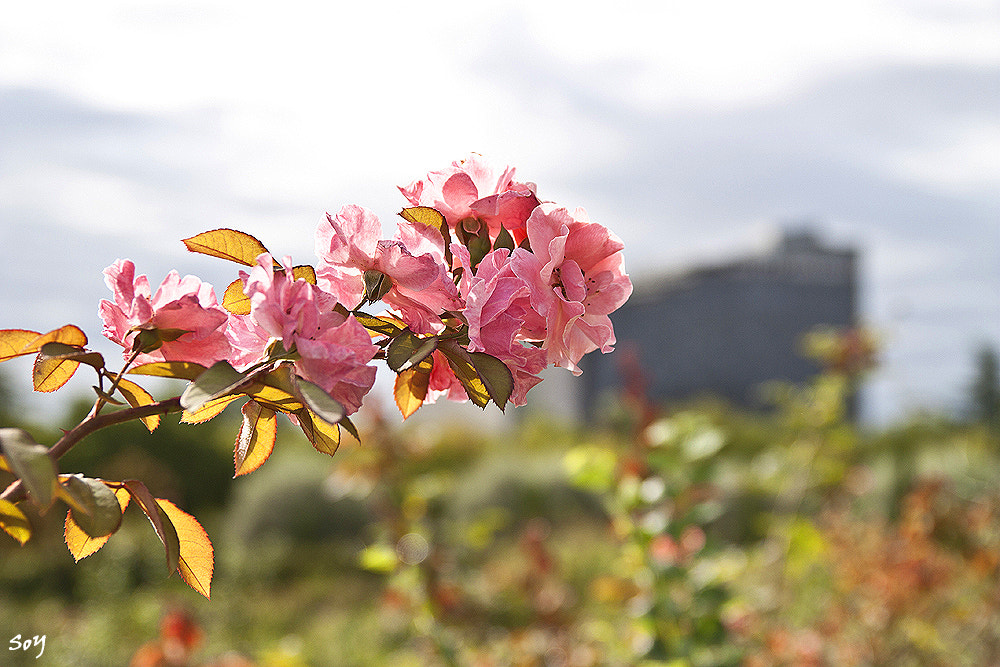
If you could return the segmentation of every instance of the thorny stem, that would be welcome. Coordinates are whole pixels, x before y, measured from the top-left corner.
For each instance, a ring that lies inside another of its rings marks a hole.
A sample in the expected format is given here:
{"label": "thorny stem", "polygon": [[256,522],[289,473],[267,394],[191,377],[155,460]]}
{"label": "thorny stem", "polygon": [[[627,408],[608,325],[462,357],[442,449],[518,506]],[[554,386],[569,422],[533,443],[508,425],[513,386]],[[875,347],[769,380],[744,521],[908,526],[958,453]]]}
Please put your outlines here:
{"label": "thorny stem", "polygon": [[[95,410],[75,427],[66,433],[48,450],[48,454],[53,460],[57,460],[88,435],[106,427],[121,423],[150,416],[183,411],[179,396],[169,399],[146,405],[124,409],[102,415],[96,414]],[[13,502],[25,498],[25,489],[20,479],[12,484],[0,495],[0,499]],[[96,403],[94,409],[99,409]]]}

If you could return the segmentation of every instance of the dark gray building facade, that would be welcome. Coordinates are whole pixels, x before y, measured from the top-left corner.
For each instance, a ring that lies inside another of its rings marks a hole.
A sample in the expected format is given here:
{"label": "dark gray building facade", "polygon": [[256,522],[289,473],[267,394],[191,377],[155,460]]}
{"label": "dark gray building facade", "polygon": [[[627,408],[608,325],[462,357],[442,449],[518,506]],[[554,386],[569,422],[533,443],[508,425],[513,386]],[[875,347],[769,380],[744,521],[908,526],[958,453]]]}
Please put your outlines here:
{"label": "dark gray building facade", "polygon": [[616,351],[607,355],[591,353],[580,362],[583,369],[580,407],[584,415],[591,415],[605,397],[619,395],[624,385],[623,362],[630,361],[643,372],[649,397],[660,403],[706,395],[718,396],[747,407],[761,407],[760,385],[774,379],[802,383],[817,373],[817,365],[801,355],[801,336],[819,326],[848,327],[857,326],[857,259],[855,250],[825,247],[811,232],[786,232],[774,249],[766,254],[646,282],[637,281],[632,298],[611,316],[617,339]]}

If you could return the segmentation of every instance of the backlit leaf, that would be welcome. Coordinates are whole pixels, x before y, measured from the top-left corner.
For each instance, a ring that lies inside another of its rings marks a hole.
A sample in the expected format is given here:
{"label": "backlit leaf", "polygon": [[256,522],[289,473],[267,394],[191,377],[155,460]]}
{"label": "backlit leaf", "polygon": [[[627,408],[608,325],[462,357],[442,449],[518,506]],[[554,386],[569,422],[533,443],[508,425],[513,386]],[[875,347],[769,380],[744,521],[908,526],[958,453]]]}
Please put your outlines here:
{"label": "backlit leaf", "polygon": [[235,279],[226,289],[223,296],[222,304],[225,309],[233,314],[242,315],[248,315],[251,311],[251,301],[244,291],[244,283],[242,279]]}
{"label": "backlit leaf", "polygon": [[400,216],[409,221],[421,224],[438,229],[445,223],[445,216],[434,208],[423,206],[402,209]]}
{"label": "backlit leaf", "polygon": [[236,371],[227,361],[223,360],[215,363],[186,387],[180,398],[181,407],[190,412],[195,412],[210,400],[226,395],[245,382],[248,374]]}
{"label": "backlit leaf", "polygon": [[479,407],[485,408],[491,397],[486,387],[472,362],[470,353],[452,339],[441,341],[439,348],[444,355],[453,371],[465,389],[467,394],[472,402]]}
{"label": "backlit leaf", "polygon": [[119,502],[114,492],[100,480],[83,477],[81,474],[63,476],[58,487],[58,496],[69,505],[73,521],[87,535],[94,538],[107,536],[115,532],[121,524],[122,512]]}
{"label": "backlit leaf", "polygon": [[311,265],[299,265],[293,267],[293,280],[303,279],[311,284],[315,285],[317,281],[315,270]]}
{"label": "backlit leaf", "polygon": [[[118,383],[118,389],[132,408],[144,405],[149,405],[155,403],[155,399],[143,388],[135,383],[125,379],[120,379]],[[160,422],[160,415],[151,415],[140,419],[149,432],[153,432],[158,426]]]}
{"label": "backlit leaf", "polygon": [[245,403],[242,409],[243,421],[236,442],[234,457],[235,461],[235,476],[244,475],[257,469],[268,459],[275,445],[277,424],[274,411],[264,407],[255,401],[251,400]]}
{"label": "backlit leaf", "polygon": [[104,368],[104,361],[103,357],[100,353],[87,350],[81,347],[58,342],[49,342],[42,346],[39,351],[39,355],[44,358],[52,358],[71,359],[83,364],[89,365],[99,370]]}
{"label": "backlit leaf", "polygon": [[[64,539],[71,554],[77,562],[101,549],[110,538],[111,534],[100,537],[91,537],[74,521],[71,509],[67,513],[64,525]],[[122,514],[125,510],[131,497],[127,489],[123,488],[113,490]]]}
{"label": "backlit leaf", "polygon": [[139,365],[128,370],[126,374],[131,374],[182,379],[192,381],[196,379],[207,370],[204,366],[191,362],[170,361],[168,362],[156,362]]}
{"label": "backlit leaf", "polygon": [[0,499],[0,529],[7,533],[22,545],[31,537],[31,526],[25,514],[13,503],[7,500]]}
{"label": "backlit leaf", "polygon": [[438,338],[434,336],[422,338],[413,333],[407,328],[394,337],[387,347],[386,354],[387,365],[395,372],[403,371],[416,365],[432,354],[438,345]]}
{"label": "backlit leaf", "polygon": [[176,530],[180,547],[177,569],[182,579],[193,589],[210,600],[210,589],[214,568],[214,549],[205,530],[193,516],[185,512],[168,500],[156,499],[157,504],[169,518]]}
{"label": "backlit leaf", "polygon": [[66,384],[76,371],[80,363],[72,359],[50,358],[38,356],[33,367],[32,379],[35,391],[49,393],[57,390]]}
{"label": "backlit leaf", "polygon": [[206,422],[222,413],[228,405],[239,398],[239,395],[230,395],[211,400],[207,402],[197,411],[193,412],[184,411],[180,419],[180,423],[193,424],[197,424]]}
{"label": "backlit leaf", "polygon": [[498,407],[503,411],[514,389],[513,375],[508,367],[500,360],[490,355],[480,352],[468,353],[473,365],[490,396]]}
{"label": "backlit leaf", "polygon": [[246,233],[230,229],[218,229],[201,233],[195,236],[182,240],[189,251],[200,253],[251,266],[256,265],[256,257],[268,251],[259,240]]}
{"label": "backlit leaf", "polygon": [[146,515],[164,546],[166,558],[168,575],[177,570],[180,551],[178,534],[169,517],[161,508],[143,483],[137,480],[128,480],[123,484],[131,496]]}
{"label": "backlit leaf", "polygon": [[317,451],[331,456],[335,454],[340,445],[340,434],[339,425],[329,424],[322,419],[314,416],[309,410],[304,408],[296,414],[300,428]]}
{"label": "backlit leaf", "polygon": [[404,327],[401,322],[398,324],[390,318],[374,316],[359,312],[353,312],[354,316],[363,326],[371,331],[381,334],[391,336],[397,335]]}
{"label": "backlit leaf", "polygon": [[37,352],[47,343],[52,342],[58,342],[81,347],[87,344],[88,339],[84,332],[78,327],[74,325],[64,325],[64,326],[37,337],[21,350],[21,354],[25,354]]}
{"label": "backlit leaf", "polygon": [[0,362],[19,356],[33,353],[33,350],[24,351],[25,347],[30,343],[40,337],[41,333],[28,330],[12,329],[0,330]]}
{"label": "backlit leaf", "polygon": [[55,463],[49,455],[47,448],[35,442],[25,430],[14,428],[1,428],[0,433],[0,448],[14,474],[20,478],[35,503],[43,509],[51,505],[56,488],[57,472]]}
{"label": "backlit leaf", "polygon": [[394,398],[403,418],[407,418],[415,412],[423,403],[427,394],[433,362],[433,357],[428,356],[416,366],[403,371],[397,375],[394,386]]}

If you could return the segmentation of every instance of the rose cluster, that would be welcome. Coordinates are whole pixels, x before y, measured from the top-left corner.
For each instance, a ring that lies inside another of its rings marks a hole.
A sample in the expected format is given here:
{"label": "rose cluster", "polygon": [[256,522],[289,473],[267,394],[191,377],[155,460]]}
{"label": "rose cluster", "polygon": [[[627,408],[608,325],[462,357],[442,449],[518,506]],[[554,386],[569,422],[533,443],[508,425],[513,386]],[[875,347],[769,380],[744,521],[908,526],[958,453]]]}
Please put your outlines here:
{"label": "rose cluster", "polygon": [[[476,399],[480,389],[503,408],[507,400],[521,406],[547,365],[563,366],[578,375],[581,356],[593,350],[612,351],[615,339],[609,315],[626,301],[633,288],[624,268],[623,242],[606,228],[590,221],[582,209],[571,210],[538,199],[535,184],[516,181],[513,167],[497,167],[475,153],[399,189],[411,207],[404,208],[392,239],[383,239],[381,222],[371,210],[348,204],[322,221],[315,232],[316,266],[295,267],[289,258],[275,258],[267,251],[255,254],[220,303],[210,284],[172,271],[153,294],[146,276],[136,276],[133,262],[121,259],[104,272],[114,299],[100,302],[104,335],[124,347],[124,355],[134,363],[189,362],[207,367],[224,360],[238,371],[260,368],[271,362],[293,363],[295,375],[323,389],[350,414],[357,410],[375,380],[374,360],[384,358],[420,404],[443,396],[453,400]],[[222,238],[233,243],[248,236]],[[385,308],[368,314],[367,307]]]}

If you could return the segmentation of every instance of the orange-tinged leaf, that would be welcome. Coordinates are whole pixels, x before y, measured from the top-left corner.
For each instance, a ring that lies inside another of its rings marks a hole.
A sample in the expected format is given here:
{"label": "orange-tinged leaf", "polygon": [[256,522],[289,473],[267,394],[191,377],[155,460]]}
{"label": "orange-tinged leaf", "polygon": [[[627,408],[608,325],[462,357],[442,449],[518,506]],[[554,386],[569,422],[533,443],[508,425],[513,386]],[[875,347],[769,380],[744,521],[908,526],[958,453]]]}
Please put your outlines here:
{"label": "orange-tinged leaf", "polygon": [[244,283],[242,279],[235,279],[226,289],[223,296],[222,305],[228,311],[234,314],[241,315],[245,315],[251,313],[251,303],[250,298],[244,293]]}
{"label": "orange-tinged leaf", "polygon": [[[94,538],[87,535],[72,518],[72,512],[68,510],[64,526],[64,539],[71,554],[77,562],[101,549],[112,535]],[[119,488],[114,491],[122,512],[126,510],[131,496],[126,488]]]}
{"label": "orange-tinged leaf", "polygon": [[[120,379],[118,383],[118,389],[129,404],[133,407],[138,407],[144,405],[149,405],[155,403],[155,399],[143,388],[135,383],[125,379]],[[160,415],[153,415],[141,418],[142,423],[145,425],[149,432],[153,432],[158,426],[160,422]]]}
{"label": "orange-tinged leaf", "polygon": [[261,466],[271,454],[275,445],[277,424],[274,410],[263,407],[255,401],[251,400],[245,403],[241,411],[243,415],[243,422],[237,438],[234,455],[235,463],[235,477],[252,472]]}
{"label": "orange-tinged leaf", "polygon": [[33,367],[33,384],[35,391],[49,393],[57,390],[66,384],[73,375],[79,366],[79,362],[71,359],[49,358],[38,357]]}
{"label": "orange-tinged leaf", "polygon": [[140,480],[125,480],[124,486],[146,515],[164,546],[167,564],[168,575],[177,570],[180,551],[179,537],[176,529],[173,525],[171,519],[157,503],[145,485]]}
{"label": "orange-tinged leaf", "polygon": [[394,398],[403,418],[407,418],[420,408],[426,397],[428,389],[433,357],[427,357],[416,366],[400,372],[396,378],[394,388]]}
{"label": "orange-tinged leaf", "polygon": [[293,267],[293,280],[303,279],[310,283],[315,285],[317,281],[315,270],[311,265],[301,265]]}
{"label": "orange-tinged leaf", "polygon": [[87,337],[83,331],[78,327],[70,324],[51,331],[43,335],[39,335],[35,339],[31,341],[21,350],[21,354],[33,353],[40,351],[41,347],[47,343],[52,342],[58,342],[74,346],[85,346],[88,341]]}
{"label": "orange-tinged leaf", "polygon": [[0,362],[19,356],[33,353],[34,350],[25,351],[23,349],[42,335],[38,332],[28,330],[12,329],[0,330]]}
{"label": "orange-tinged leaf", "polygon": [[204,423],[221,414],[230,403],[240,398],[240,395],[233,395],[225,396],[209,401],[194,413],[183,411],[180,421],[181,423],[192,424]]}
{"label": "orange-tinged leaf", "polygon": [[307,408],[303,409],[296,413],[300,428],[317,451],[333,456],[339,447],[340,441],[340,432],[339,425],[329,423],[310,412]]}
{"label": "orange-tinged leaf", "polygon": [[189,251],[201,253],[246,265],[251,266],[256,265],[256,257],[268,251],[259,240],[246,233],[230,229],[218,229],[205,232],[182,241]]}
{"label": "orange-tinged leaf", "polygon": [[197,592],[210,599],[210,589],[214,568],[214,549],[205,530],[193,516],[185,512],[168,500],[156,499],[158,505],[168,517],[176,529],[180,545],[180,553],[177,570],[184,581]]}
{"label": "orange-tinged leaf", "polygon": [[171,362],[156,362],[139,365],[128,370],[126,374],[131,374],[172,378],[183,379],[191,381],[195,380],[200,374],[207,370],[205,366],[191,362],[169,361]]}
{"label": "orange-tinged leaf", "polygon": [[7,500],[0,499],[0,529],[7,533],[22,545],[30,538],[31,532],[30,524],[25,514],[13,503]]}

